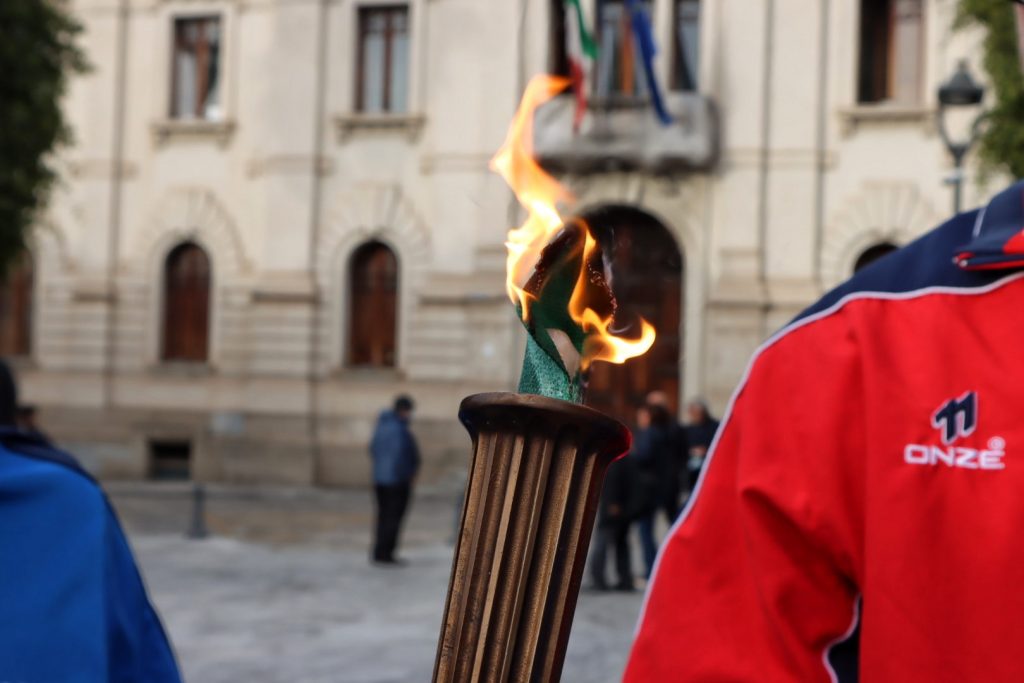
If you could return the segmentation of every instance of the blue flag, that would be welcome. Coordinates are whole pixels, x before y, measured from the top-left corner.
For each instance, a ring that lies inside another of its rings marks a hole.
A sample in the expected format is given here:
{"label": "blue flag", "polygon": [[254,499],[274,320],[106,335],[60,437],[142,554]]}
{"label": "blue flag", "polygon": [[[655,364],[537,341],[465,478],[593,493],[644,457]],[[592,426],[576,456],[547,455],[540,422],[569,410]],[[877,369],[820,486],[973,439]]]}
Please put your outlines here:
{"label": "blue flag", "polygon": [[657,52],[650,19],[645,9],[638,0],[626,0],[631,17],[632,28],[641,52],[644,70],[654,109],[659,120],[664,126],[672,123],[673,119],[667,110],[658,84],[654,69],[654,58]]}

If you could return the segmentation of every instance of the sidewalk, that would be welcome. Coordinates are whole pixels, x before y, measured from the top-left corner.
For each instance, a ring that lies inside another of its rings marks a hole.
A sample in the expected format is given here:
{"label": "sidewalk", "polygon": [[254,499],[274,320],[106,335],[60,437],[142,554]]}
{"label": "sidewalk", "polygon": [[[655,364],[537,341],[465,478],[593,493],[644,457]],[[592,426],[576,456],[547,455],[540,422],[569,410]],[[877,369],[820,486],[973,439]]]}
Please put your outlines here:
{"label": "sidewalk", "polygon": [[[200,542],[183,538],[189,521],[191,487],[178,484],[113,484],[107,487],[129,533],[153,598],[174,643],[187,681],[192,683],[283,682],[403,683],[430,680],[450,568],[455,500],[446,493],[434,491],[415,500],[402,546],[409,565],[399,569],[375,569],[367,561],[371,507],[369,492],[210,487],[207,520],[213,536]],[[642,595],[581,593],[563,678],[565,682],[602,683],[620,679]]]}

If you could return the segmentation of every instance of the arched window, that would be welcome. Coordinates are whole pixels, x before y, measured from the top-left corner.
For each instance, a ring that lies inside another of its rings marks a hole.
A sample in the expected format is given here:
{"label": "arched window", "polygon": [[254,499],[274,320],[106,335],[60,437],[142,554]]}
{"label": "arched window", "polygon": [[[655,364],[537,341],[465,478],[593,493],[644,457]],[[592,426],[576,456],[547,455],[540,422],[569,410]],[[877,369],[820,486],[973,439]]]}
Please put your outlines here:
{"label": "arched window", "polygon": [[209,336],[211,273],[210,261],[204,250],[193,243],[183,243],[174,248],[167,257],[164,272],[163,337],[162,358],[169,361],[205,362],[208,358]]}
{"label": "arched window", "polygon": [[352,366],[393,367],[396,363],[396,343],[398,300],[398,263],[394,252],[382,242],[372,241],[361,245],[353,254],[350,265],[349,288],[350,296],[348,322],[348,364]]}
{"label": "arched window", "polygon": [[899,249],[896,245],[886,242],[873,245],[860,254],[855,263],[854,268],[855,273],[877,260]]}
{"label": "arched window", "polygon": [[34,275],[31,255],[26,252],[21,258],[11,265],[7,277],[0,287],[0,356],[27,356],[31,354],[31,336],[33,301],[33,287]]}

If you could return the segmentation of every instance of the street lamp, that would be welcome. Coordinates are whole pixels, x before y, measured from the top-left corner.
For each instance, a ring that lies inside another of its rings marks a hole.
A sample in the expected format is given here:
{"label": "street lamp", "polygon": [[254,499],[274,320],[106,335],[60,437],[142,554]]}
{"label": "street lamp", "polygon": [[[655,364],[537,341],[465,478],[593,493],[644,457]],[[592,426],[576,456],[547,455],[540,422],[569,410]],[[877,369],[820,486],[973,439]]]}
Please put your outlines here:
{"label": "street lamp", "polygon": [[971,125],[966,140],[953,140],[949,134],[946,120],[947,112],[954,108],[976,107],[982,102],[985,90],[983,86],[976,82],[970,72],[966,60],[960,60],[955,72],[946,83],[942,84],[938,90],[938,127],[940,135],[954,161],[955,171],[948,181],[954,186],[954,212],[959,213],[961,209],[961,200],[963,180],[963,162],[966,155],[979,137],[980,126],[985,117],[984,113],[977,114]]}

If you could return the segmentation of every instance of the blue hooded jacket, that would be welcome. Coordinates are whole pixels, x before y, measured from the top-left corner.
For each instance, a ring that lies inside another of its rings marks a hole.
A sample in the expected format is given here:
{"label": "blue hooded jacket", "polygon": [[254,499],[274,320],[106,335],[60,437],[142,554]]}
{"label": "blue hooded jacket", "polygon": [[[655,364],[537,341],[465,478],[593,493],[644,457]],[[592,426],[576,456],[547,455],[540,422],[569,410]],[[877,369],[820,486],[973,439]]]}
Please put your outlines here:
{"label": "blue hooded jacket", "polygon": [[411,481],[418,470],[420,462],[419,450],[414,437],[409,429],[408,424],[392,410],[386,410],[380,414],[370,446],[370,452],[373,463],[373,478],[375,484],[391,486],[405,484]]}
{"label": "blue hooded jacket", "polygon": [[102,490],[72,458],[41,440],[8,427],[0,427],[0,681],[52,683],[71,682],[178,683],[180,678],[171,647],[147,595],[124,534]]}

